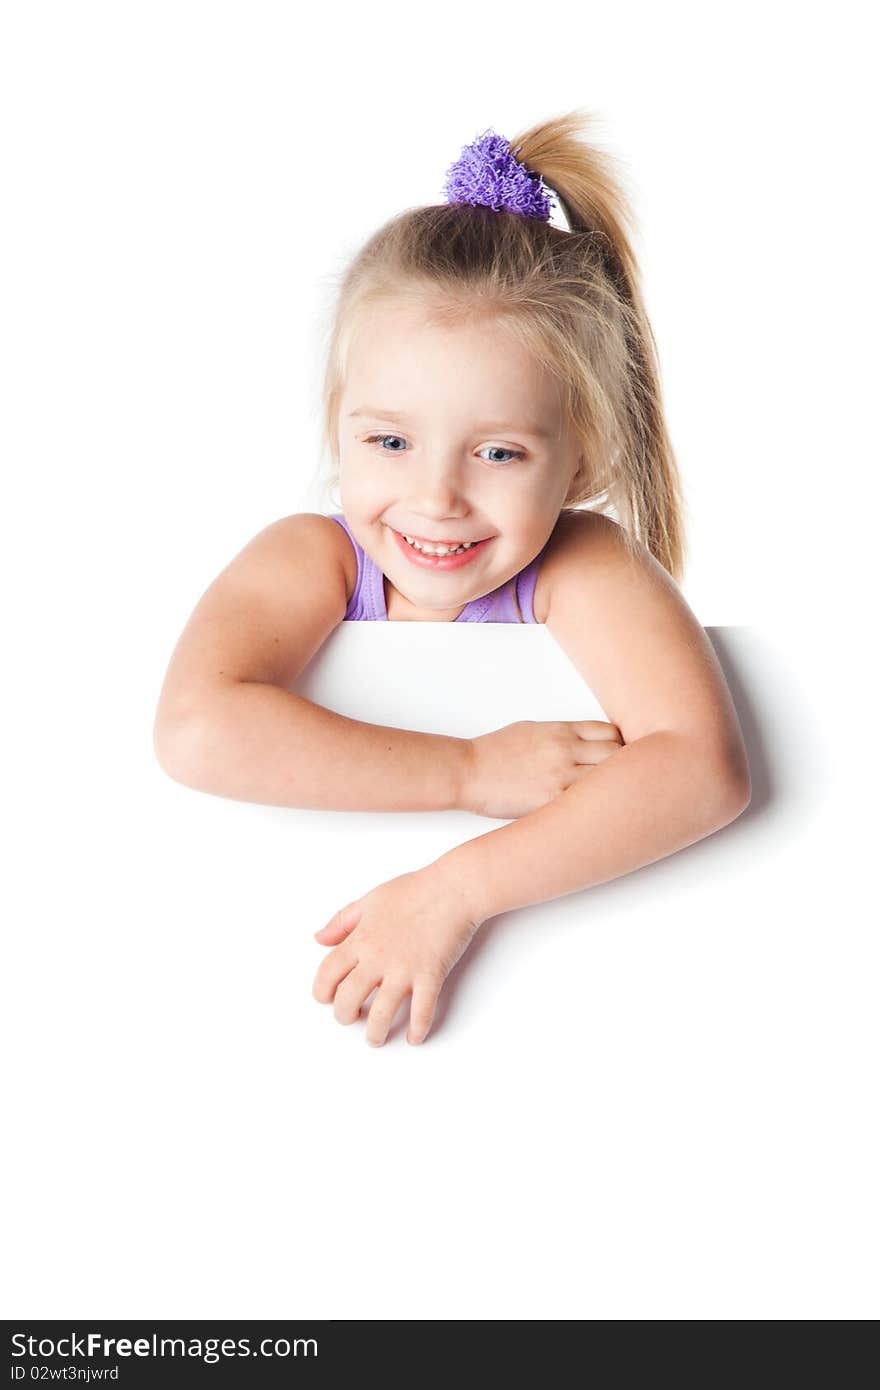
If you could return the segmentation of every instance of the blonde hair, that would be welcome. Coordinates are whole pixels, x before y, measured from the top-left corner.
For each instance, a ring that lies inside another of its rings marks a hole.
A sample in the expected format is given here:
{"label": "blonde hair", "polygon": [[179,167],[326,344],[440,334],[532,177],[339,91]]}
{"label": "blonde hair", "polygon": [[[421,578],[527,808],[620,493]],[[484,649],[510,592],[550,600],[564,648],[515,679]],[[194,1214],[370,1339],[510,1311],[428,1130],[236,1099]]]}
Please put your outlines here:
{"label": "blonde hair", "polygon": [[426,322],[446,324],[486,313],[515,336],[556,379],[563,411],[586,460],[573,481],[563,507],[615,512],[631,550],[639,540],[677,581],[685,563],[684,504],[677,465],[664,420],[655,341],[641,298],[637,266],[626,229],[634,219],[608,156],[578,137],[594,117],[581,110],[538,124],[508,143],[520,163],[542,176],[566,217],[570,231],[539,219],[477,205],[450,203],[413,208],[393,218],[371,236],[341,277],[327,350],[322,396],[322,442],[337,471],[326,479],[332,487],[338,480],[338,416],[350,344],[361,315],[378,302],[405,300],[424,308]]}

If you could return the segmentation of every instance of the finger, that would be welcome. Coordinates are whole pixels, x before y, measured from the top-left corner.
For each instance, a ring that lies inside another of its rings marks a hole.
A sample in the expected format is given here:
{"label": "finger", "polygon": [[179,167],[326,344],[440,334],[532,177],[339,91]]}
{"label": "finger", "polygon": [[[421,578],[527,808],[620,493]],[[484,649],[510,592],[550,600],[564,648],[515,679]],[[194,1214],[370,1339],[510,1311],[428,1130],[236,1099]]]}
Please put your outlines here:
{"label": "finger", "polygon": [[374,987],[381,982],[381,976],[379,972],[359,963],[345,978],[336,990],[334,1006],[334,1016],[340,1024],[348,1025],[356,1021],[360,1014],[361,1006]]}
{"label": "finger", "polygon": [[584,741],[582,746],[575,750],[575,763],[579,765],[599,763],[603,761],[612,754],[621,751],[621,745],[609,740],[610,741]]}
{"label": "finger", "polygon": [[595,740],[604,741],[609,739],[623,741],[619,729],[615,724],[605,721],[587,720],[589,721],[571,721],[573,728],[579,737],[586,740]]}
{"label": "finger", "polygon": [[321,1003],[331,1002],[340,983],[357,964],[357,958],[354,950],[350,945],[344,943],[324,958],[315,976],[312,991],[313,997]]}
{"label": "finger", "polygon": [[432,979],[422,979],[416,981],[413,987],[409,1027],[406,1041],[411,1044],[421,1044],[431,1029],[440,987]]}
{"label": "finger", "polygon": [[410,986],[406,980],[394,981],[384,980],[369,1010],[366,1033],[367,1042],[374,1046],[382,1046],[387,1039],[388,1033],[402,1001],[408,995]]}
{"label": "finger", "polygon": [[342,941],[357,924],[360,919],[362,911],[360,900],[356,900],[337,911],[328,923],[313,935],[324,945],[335,945]]}

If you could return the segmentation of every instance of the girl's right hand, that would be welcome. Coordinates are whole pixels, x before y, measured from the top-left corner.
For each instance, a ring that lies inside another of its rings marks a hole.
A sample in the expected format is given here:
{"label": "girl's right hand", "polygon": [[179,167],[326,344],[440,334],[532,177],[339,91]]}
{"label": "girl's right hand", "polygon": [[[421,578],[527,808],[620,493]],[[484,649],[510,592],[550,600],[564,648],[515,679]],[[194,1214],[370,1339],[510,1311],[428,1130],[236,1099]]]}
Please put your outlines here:
{"label": "girl's right hand", "polygon": [[467,741],[467,768],[462,795],[462,808],[476,814],[499,819],[516,819],[545,805],[625,744],[616,725],[593,720],[543,722],[526,720],[520,721]]}

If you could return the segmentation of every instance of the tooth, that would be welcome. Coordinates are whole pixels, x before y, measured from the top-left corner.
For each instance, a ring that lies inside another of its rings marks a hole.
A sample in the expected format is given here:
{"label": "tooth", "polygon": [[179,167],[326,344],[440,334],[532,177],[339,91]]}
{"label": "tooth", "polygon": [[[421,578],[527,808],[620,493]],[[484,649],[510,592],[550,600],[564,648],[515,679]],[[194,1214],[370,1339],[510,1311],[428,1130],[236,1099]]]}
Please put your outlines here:
{"label": "tooth", "polygon": [[473,542],[453,547],[436,547],[421,543],[402,533],[407,543],[411,545],[422,553],[436,558],[440,558],[455,554],[462,553],[477,543]]}

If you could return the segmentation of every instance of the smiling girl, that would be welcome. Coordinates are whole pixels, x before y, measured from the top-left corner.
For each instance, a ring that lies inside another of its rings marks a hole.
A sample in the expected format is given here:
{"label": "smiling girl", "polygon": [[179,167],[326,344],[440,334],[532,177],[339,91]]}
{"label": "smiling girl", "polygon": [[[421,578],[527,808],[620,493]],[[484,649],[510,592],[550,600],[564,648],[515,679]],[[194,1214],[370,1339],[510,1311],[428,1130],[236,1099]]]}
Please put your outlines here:
{"label": "smiling girl", "polygon": [[[371,993],[366,1039],[381,1046],[401,1003],[409,1002],[409,1042],[425,1040],[444,980],[485,920],[502,912],[587,888],[667,856],[730,823],[750,802],[749,766],[736,712],[713,648],[677,587],[685,559],[680,484],[664,420],[653,343],[625,225],[630,216],[607,157],[580,138],[584,115],[575,112],[535,127],[510,143],[489,130],[466,147],[448,172],[445,203],[404,212],[378,231],[354,259],[340,287],[325,379],[324,422],[343,500],[341,513],[289,515],[263,529],[203,594],[174,650],[160,697],[153,738],[160,764],[176,780],[218,795],[282,806],[369,810],[461,809],[509,822],[347,903],[315,936],[328,950],[312,988],[342,1024],[354,1022]],[[518,722],[468,740],[348,720],[288,690],[338,624],[343,620],[543,623],[567,653],[612,721]],[[552,225],[554,200],[568,225]]]}

